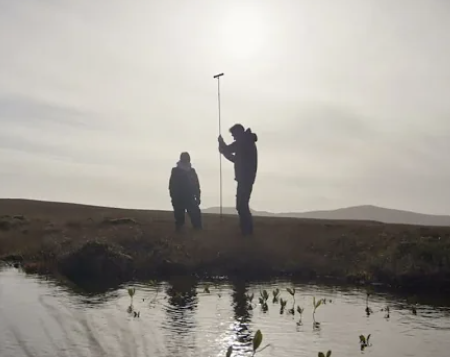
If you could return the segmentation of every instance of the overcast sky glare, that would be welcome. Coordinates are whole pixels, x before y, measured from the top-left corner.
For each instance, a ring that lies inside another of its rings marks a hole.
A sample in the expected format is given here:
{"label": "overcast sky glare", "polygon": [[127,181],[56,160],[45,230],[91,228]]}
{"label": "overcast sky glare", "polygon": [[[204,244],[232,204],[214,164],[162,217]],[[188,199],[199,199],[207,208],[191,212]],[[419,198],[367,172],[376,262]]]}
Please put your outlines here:
{"label": "overcast sky glare", "polygon": [[[168,177],[181,151],[189,151],[201,180],[203,207],[219,205],[218,122],[216,73],[225,72],[221,80],[221,100],[224,139],[230,142],[228,127],[237,122],[251,128],[259,137],[259,171],[251,203],[253,209],[278,212],[329,209],[362,204],[370,204],[429,213],[450,214],[450,2],[446,0],[226,0],[70,0],[0,0],[0,196],[75,202],[129,208],[170,209]],[[224,206],[234,206],[235,194],[232,165],[224,159]]]}

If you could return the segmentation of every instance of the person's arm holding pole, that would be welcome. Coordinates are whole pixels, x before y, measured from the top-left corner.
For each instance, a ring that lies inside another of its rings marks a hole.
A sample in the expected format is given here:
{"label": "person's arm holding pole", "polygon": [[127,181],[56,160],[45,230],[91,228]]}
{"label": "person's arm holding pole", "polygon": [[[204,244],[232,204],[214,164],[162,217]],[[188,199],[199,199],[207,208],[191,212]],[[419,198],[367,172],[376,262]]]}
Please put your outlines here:
{"label": "person's arm holding pole", "polygon": [[235,161],[235,148],[236,142],[234,142],[229,145],[226,144],[223,139],[220,135],[218,140],[219,142],[219,151],[225,158],[234,163]]}

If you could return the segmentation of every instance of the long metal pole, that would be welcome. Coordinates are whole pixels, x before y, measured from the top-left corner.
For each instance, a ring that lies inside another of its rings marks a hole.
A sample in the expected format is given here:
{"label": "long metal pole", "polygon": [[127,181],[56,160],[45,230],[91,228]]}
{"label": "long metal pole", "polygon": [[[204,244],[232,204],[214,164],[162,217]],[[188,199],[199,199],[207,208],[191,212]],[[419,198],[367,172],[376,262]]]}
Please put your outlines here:
{"label": "long metal pole", "polygon": [[[221,73],[214,76],[214,79],[217,79],[218,87],[218,112],[219,132],[219,137],[221,134],[221,117],[220,96],[220,77],[224,75],[224,73]],[[219,161],[220,181],[220,219],[222,219],[222,156],[220,152],[219,155]]]}

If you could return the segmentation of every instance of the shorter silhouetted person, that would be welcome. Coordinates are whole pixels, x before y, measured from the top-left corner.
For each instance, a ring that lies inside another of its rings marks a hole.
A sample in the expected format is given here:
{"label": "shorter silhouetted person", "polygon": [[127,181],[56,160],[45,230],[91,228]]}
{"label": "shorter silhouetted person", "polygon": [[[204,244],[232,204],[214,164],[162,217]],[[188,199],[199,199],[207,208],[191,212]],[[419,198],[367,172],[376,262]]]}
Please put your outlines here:
{"label": "shorter silhouetted person", "polygon": [[236,124],[229,130],[235,141],[227,146],[222,137],[218,137],[219,145],[219,151],[230,161],[234,163],[235,179],[237,181],[236,208],[240,218],[240,224],[241,230],[244,235],[249,235],[253,234],[253,220],[249,205],[251,195],[257,172],[258,160],[258,153],[256,143],[258,139],[256,134],[249,129],[245,130],[241,124]]}
{"label": "shorter silhouetted person", "polygon": [[190,161],[190,155],[186,151],[180,154],[180,159],[177,163],[176,167],[172,168],[169,183],[169,190],[174,212],[176,231],[180,230],[183,226],[185,222],[185,212],[187,211],[191,221],[192,225],[195,229],[199,229],[202,227],[201,220],[201,212],[199,207],[201,202],[200,197],[201,191],[198,176]]}

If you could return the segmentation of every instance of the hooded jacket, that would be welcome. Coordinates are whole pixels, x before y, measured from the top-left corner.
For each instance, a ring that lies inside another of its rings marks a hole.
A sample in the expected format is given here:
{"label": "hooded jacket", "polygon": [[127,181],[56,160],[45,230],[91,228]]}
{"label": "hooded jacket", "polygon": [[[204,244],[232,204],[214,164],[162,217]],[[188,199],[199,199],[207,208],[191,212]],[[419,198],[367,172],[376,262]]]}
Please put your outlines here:
{"label": "hooded jacket", "polygon": [[252,132],[250,128],[248,128],[242,137],[229,145],[221,145],[219,148],[220,152],[229,160],[234,163],[235,179],[238,183],[251,184],[255,182],[258,164],[258,152],[256,144],[258,138],[256,134]]}
{"label": "hooded jacket", "polygon": [[170,196],[173,201],[183,201],[183,202],[195,199],[199,200],[201,192],[200,187],[198,176],[195,169],[188,163],[178,162],[176,166],[172,168],[170,177],[169,182],[169,188]]}

